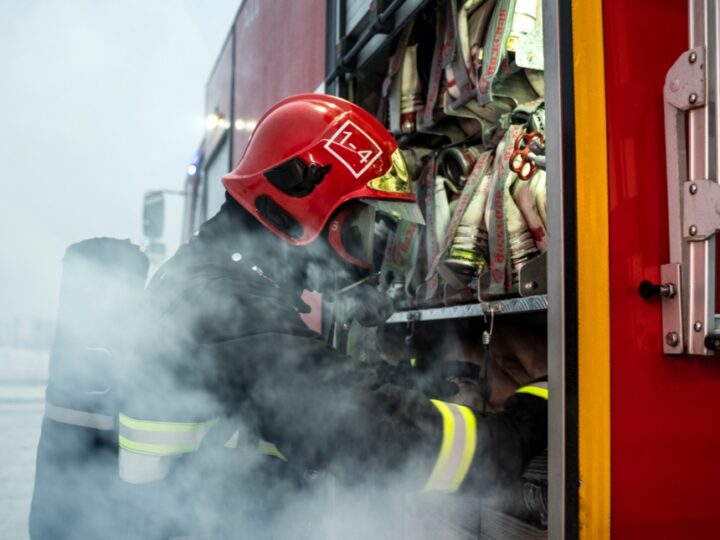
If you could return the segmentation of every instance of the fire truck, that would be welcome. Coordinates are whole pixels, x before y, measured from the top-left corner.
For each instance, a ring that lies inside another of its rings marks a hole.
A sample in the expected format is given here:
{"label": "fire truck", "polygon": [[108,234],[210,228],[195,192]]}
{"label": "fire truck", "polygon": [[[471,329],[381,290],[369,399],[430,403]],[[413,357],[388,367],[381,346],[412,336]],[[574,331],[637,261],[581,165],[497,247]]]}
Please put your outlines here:
{"label": "fire truck", "polygon": [[[418,335],[434,324],[466,324],[480,336],[489,318],[514,320],[520,334],[527,319],[546,326],[549,381],[548,515],[546,537],[560,539],[715,538],[719,530],[720,430],[711,418],[720,408],[720,363],[714,356],[720,345],[717,333],[715,232],[720,226],[720,189],[718,185],[719,82],[718,32],[720,13],[714,0],[541,0],[329,0],[279,1],[243,0],[206,86],[207,131],[188,167],[184,185],[183,241],[221,206],[225,195],[220,179],[239,160],[260,115],[278,100],[301,92],[324,92],[351,99],[382,118],[409,155],[496,150],[504,134],[516,129],[504,162],[520,175],[545,174],[546,194],[543,247],[520,266],[508,288],[493,292],[492,266],[475,263],[473,281],[458,288],[438,286],[443,292],[408,303],[384,324]],[[155,243],[159,241],[157,192],[149,197],[145,217]],[[461,170],[448,211],[455,216],[470,174]],[[528,119],[541,107],[544,113],[542,127],[528,128]],[[492,257],[493,233],[486,230],[488,255]],[[442,174],[452,177],[451,161]]]}

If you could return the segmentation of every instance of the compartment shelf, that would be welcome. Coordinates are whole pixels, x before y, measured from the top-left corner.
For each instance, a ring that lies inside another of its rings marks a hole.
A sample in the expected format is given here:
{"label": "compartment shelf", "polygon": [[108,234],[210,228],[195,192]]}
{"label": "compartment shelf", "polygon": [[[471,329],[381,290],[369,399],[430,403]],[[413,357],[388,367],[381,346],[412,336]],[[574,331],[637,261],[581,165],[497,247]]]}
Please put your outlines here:
{"label": "compartment shelf", "polygon": [[474,317],[479,317],[492,312],[496,314],[505,314],[546,311],[548,306],[548,295],[531,296],[505,299],[473,304],[465,304],[456,306],[420,309],[395,312],[384,324],[401,323]]}

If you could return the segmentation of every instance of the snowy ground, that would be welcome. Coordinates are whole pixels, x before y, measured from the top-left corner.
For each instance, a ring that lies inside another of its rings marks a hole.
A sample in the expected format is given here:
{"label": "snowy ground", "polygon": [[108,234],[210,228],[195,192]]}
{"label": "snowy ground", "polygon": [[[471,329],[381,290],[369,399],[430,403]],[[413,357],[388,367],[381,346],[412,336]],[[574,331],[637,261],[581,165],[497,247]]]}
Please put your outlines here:
{"label": "snowy ground", "polygon": [[0,348],[0,512],[0,538],[10,540],[24,540],[28,538],[27,525],[34,478],[36,450],[44,407],[44,393],[47,380],[48,352],[44,351],[19,349]]}

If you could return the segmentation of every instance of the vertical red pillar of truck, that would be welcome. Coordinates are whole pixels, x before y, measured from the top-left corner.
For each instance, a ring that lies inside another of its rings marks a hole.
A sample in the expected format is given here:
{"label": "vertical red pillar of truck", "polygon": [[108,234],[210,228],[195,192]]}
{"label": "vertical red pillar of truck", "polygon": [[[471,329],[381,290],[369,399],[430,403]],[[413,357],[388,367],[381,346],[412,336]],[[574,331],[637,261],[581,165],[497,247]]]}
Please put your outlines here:
{"label": "vertical red pillar of truck", "polygon": [[663,87],[666,71],[688,46],[688,1],[682,0],[645,1],[605,0],[604,19],[608,147],[610,243],[612,475],[611,519],[613,539],[664,538],[716,538],[720,529],[720,433],[716,416],[720,409],[720,358],[663,356],[660,301],[641,300],[636,289],[643,278],[658,283],[660,265],[669,262],[667,203],[663,114]]}
{"label": "vertical red pillar of truck", "polygon": [[[234,81],[234,107],[232,161],[233,165],[238,162],[244,151],[254,124],[267,109],[278,101],[294,94],[312,92],[321,87],[325,77],[326,0],[275,0],[270,2],[261,0],[245,0],[235,22]],[[310,328],[320,332],[321,322],[320,298],[318,294],[305,292],[303,299],[312,307],[312,312],[302,316]]]}
{"label": "vertical red pillar of truck", "polygon": [[235,23],[234,117],[236,124],[233,141],[233,163],[237,163],[246,147],[252,124],[271,106],[282,98],[295,94],[315,91],[323,83],[325,76],[325,43],[326,25],[325,18],[326,4],[325,0],[281,1],[245,0]]}

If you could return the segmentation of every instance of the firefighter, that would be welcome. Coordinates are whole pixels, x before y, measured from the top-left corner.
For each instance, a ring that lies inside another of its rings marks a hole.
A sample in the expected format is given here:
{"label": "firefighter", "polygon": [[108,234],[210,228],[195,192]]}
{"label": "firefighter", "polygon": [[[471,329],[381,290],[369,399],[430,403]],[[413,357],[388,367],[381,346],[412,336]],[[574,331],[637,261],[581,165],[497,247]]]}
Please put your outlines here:
{"label": "firefighter", "polygon": [[470,408],[436,399],[412,389],[412,376],[383,362],[359,365],[329,346],[323,338],[303,323],[300,315],[308,310],[301,297],[303,290],[331,293],[361,279],[371,266],[376,211],[404,220],[422,221],[398,144],[376,119],[354,104],[328,95],[308,94],[287,98],[274,106],[259,120],[237,167],[223,179],[227,200],[218,213],[201,227],[199,233],[157,272],[147,288],[148,305],[125,389],[119,424],[119,474],[131,488],[127,524],[140,527],[139,536],[164,538],[191,535],[255,537],[297,537],[309,517],[303,510],[291,535],[277,523],[278,508],[293,508],[320,495],[310,480],[330,474],[344,484],[443,493],[489,489],[506,478],[520,476],[526,464],[546,447],[547,384],[540,382],[523,386],[508,400],[502,413],[482,416]]}

